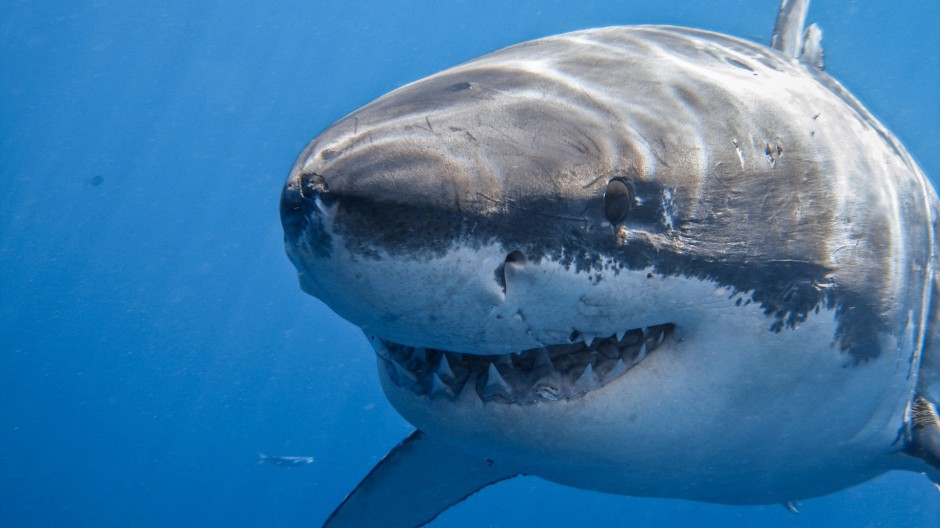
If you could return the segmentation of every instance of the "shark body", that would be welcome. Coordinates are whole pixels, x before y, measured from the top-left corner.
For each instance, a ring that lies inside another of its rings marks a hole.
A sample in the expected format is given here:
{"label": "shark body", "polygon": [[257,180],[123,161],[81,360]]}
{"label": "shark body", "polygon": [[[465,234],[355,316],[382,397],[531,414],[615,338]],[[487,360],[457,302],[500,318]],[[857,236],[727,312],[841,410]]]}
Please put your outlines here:
{"label": "shark body", "polygon": [[421,525],[483,486],[522,474],[603,492],[740,504],[781,503],[827,494],[899,468],[922,472],[938,482],[940,371],[938,341],[937,196],[929,181],[898,140],[837,82],[822,71],[821,31],[803,26],[809,1],[783,1],[771,47],[688,27],[645,26],[592,29],[515,45],[400,88],[338,121],[312,141],[296,162],[282,194],[281,212],[288,255],[297,268],[302,288],[363,329],[376,352],[381,382],[391,404],[418,429],[375,468],[328,520],[326,526]]}

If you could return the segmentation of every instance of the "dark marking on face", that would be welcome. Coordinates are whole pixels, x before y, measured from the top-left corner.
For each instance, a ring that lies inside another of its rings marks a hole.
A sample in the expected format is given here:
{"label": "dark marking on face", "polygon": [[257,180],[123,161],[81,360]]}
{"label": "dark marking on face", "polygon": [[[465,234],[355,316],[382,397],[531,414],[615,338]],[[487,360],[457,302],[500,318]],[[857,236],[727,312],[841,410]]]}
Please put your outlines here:
{"label": "dark marking on face", "polygon": [[[603,193],[591,198],[568,200],[546,197],[481,203],[477,211],[418,202],[398,203],[393,196],[344,196],[320,192],[320,199],[336,209],[332,226],[350,250],[366,258],[381,259],[385,255],[422,259],[442,256],[456,245],[479,247],[494,243],[513,249],[494,271],[494,280],[506,291],[506,266],[526,261],[552,260],[574,271],[591,273],[592,278],[601,277],[600,272],[652,269],[647,278],[676,276],[711,281],[759,305],[770,320],[767,328],[775,333],[796,328],[821,307],[836,310],[842,348],[860,362],[879,355],[878,332],[886,330],[886,322],[879,317],[878,291],[860,292],[837,286],[829,269],[813,238],[827,235],[819,230],[792,231],[805,228],[798,225],[776,233],[770,220],[756,217],[749,220],[760,227],[761,245],[741,239],[750,232],[733,217],[675,218],[673,229],[667,230],[661,225],[663,187],[651,181],[615,180],[614,191],[606,194],[622,199],[625,188],[637,197],[636,206],[627,210],[618,227],[610,224],[608,198]],[[309,225],[288,214],[284,220],[286,237],[299,236],[302,228],[312,247],[329,244],[329,238],[318,222],[318,213],[306,214]],[[722,195],[726,201],[712,203],[711,213],[738,208],[755,215],[763,211],[761,204],[736,205],[729,195]],[[307,196],[282,200],[282,210],[309,206]],[[630,234],[624,243],[615,235],[618,228],[626,228]],[[304,188],[317,189],[317,178],[310,177]],[[677,201],[687,200],[678,189]],[[741,196],[734,199],[754,201],[751,197]],[[817,218],[814,225],[826,226]],[[791,193],[786,199],[800,199]]]}
{"label": "dark marking on face", "polygon": [[[674,206],[674,203],[666,203],[663,199],[665,189],[658,183],[641,180],[635,175],[630,175],[625,181],[631,197],[636,197],[630,208],[618,223],[626,226],[631,229],[641,229],[646,232],[655,233],[666,233],[666,227],[662,223],[662,219],[667,212],[665,208]],[[670,215],[673,211],[667,211]]]}

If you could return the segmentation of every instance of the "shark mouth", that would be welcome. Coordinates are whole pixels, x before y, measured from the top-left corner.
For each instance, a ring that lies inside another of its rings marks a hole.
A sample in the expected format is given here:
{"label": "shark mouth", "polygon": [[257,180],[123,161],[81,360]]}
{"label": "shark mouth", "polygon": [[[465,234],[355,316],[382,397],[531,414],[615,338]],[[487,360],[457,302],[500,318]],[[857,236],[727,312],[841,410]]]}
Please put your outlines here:
{"label": "shark mouth", "polygon": [[671,335],[675,327],[671,322],[649,327],[624,331],[605,338],[582,337],[578,332],[572,332],[571,344],[555,345],[498,356],[478,355],[402,345],[373,336],[371,340],[378,356],[380,367],[385,369],[390,380],[398,386],[432,399],[443,398],[454,400],[462,393],[472,389],[484,402],[525,405],[578,398],[617,379],[642,361]]}

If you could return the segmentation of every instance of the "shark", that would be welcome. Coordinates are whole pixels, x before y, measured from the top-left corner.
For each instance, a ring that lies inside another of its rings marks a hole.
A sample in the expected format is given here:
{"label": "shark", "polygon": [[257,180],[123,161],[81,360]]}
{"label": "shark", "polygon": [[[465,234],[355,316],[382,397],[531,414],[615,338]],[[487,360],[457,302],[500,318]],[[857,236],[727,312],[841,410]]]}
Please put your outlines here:
{"label": "shark", "polygon": [[389,402],[416,430],[383,458],[326,521],[325,526],[421,526],[483,487],[523,474],[598,492],[746,505],[782,503],[795,512],[795,501],[830,494],[896,469],[918,472],[940,483],[940,310],[937,243],[938,197],[928,178],[896,137],[838,82],[825,73],[820,27],[806,24],[809,0],[783,0],[769,46],[699,29],[665,26],[606,27],[553,36],[507,47],[399,88],[346,116],[322,131],[300,154],[282,190],[280,209],[287,255],[297,269],[300,287],[362,330],[375,352],[380,382]]}

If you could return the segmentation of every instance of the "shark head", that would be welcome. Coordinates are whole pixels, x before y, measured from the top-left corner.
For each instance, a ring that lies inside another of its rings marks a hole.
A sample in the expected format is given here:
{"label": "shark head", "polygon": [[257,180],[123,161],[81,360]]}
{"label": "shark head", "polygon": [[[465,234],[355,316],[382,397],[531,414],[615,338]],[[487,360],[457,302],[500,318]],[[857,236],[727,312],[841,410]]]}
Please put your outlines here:
{"label": "shark head", "polygon": [[[674,496],[723,502],[772,502],[825,493],[879,473],[889,466],[888,457],[827,479],[808,480],[831,449],[845,462],[895,440],[911,395],[915,349],[923,334],[925,272],[911,263],[928,261],[928,231],[911,232],[904,220],[927,218],[925,201],[897,213],[897,196],[923,184],[912,175],[886,175],[880,187],[857,182],[853,174],[899,158],[897,147],[872,128],[873,119],[831,79],[757,45],[708,33],[666,28],[615,28],[564,35],[508,48],[396,90],[338,121],[313,140],[296,161],[282,193],[281,209],[287,252],[299,272],[301,287],[363,330],[377,353],[380,377],[390,401],[412,424],[467,451],[510,460],[522,471],[580,487],[640,495]],[[843,147],[846,126],[860,129],[850,158]]]}

